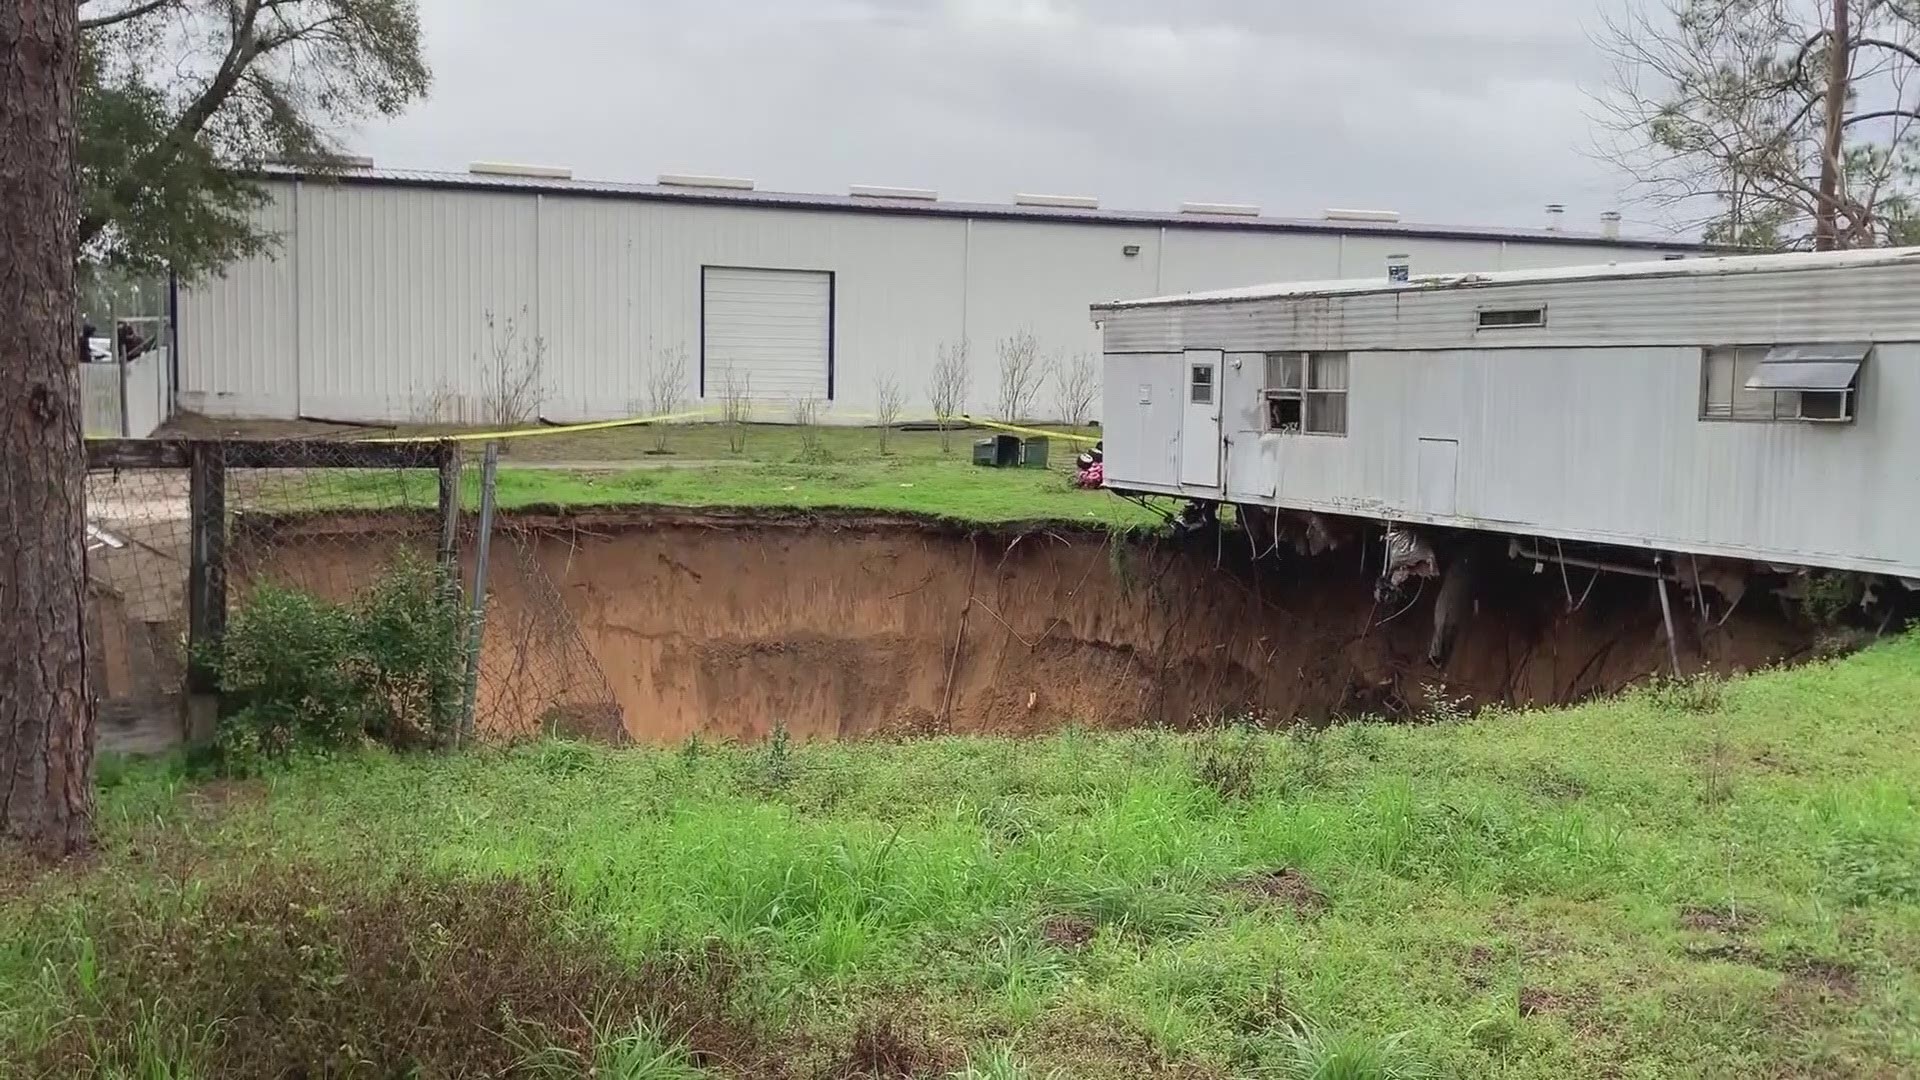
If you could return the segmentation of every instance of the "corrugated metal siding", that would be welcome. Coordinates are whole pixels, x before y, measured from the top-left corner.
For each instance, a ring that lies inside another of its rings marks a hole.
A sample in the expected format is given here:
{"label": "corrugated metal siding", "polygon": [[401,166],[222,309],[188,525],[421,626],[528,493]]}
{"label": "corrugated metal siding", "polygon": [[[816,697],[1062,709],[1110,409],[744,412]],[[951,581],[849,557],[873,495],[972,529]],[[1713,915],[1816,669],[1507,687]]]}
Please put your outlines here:
{"label": "corrugated metal siding", "polygon": [[485,422],[500,395],[487,386],[503,365],[510,372],[534,361],[541,336],[535,287],[535,200],[526,197],[422,190],[381,190],[310,184],[302,186],[298,266],[300,403],[304,415],[324,418]]}
{"label": "corrugated metal siding", "polygon": [[[968,340],[973,362],[969,411],[993,409],[999,340],[1029,328],[1046,354],[1100,350],[1087,307],[1096,301],[1297,276],[1337,275],[1358,260],[1370,274],[1386,249],[1410,250],[1418,269],[1499,269],[1523,241],[1414,239],[1312,232],[969,217],[963,214],[895,215],[766,200],[754,205],[595,197],[579,185],[420,186],[314,181],[300,184],[297,231],[292,183],[272,182],[266,224],[285,235],[278,259],[250,261],[181,294],[182,404],[235,416],[313,416],[352,420],[480,420],[487,410],[482,378],[511,318],[520,340],[544,343],[545,417],[566,420],[631,415],[647,408],[645,372],[660,354],[686,350],[686,399],[699,403],[700,276],[703,265],[834,271],[836,392],[829,419],[858,423],[870,419],[876,380],[889,376],[906,392],[910,415],[926,415],[926,376],[940,346]],[[1574,262],[1589,258],[1589,248],[1537,244]],[[1052,391],[1042,390],[1037,405],[1051,412]]]}
{"label": "corrugated metal siding", "polygon": [[663,354],[687,354],[686,388],[693,387],[697,346],[697,296],[682,289],[670,290],[660,262],[669,249],[651,218],[618,203],[543,196],[539,204],[538,288],[541,331],[550,357],[548,415],[569,418],[605,418],[642,413],[647,407],[645,372]]}
{"label": "corrugated metal siding", "polygon": [[293,419],[299,409],[294,347],[296,319],[293,252],[297,247],[294,185],[268,185],[270,200],[256,211],[258,223],[279,238],[276,251],[233,263],[226,271],[180,291],[176,320],[180,349],[178,403],[183,409],[213,415]]}
{"label": "corrugated metal siding", "polygon": [[[1920,575],[1920,505],[1887,495],[1911,486],[1911,464],[1920,460],[1920,344],[1882,344],[1863,370],[1857,421],[1840,425],[1700,420],[1700,349],[1679,346],[1350,353],[1349,435],[1343,438],[1263,435],[1254,406],[1261,378],[1254,363],[1229,372],[1229,498],[1394,519],[1418,519],[1418,443],[1423,438],[1459,440],[1457,514],[1444,523],[1525,533]],[[1110,357],[1109,371],[1127,370],[1143,356]],[[1110,465],[1109,482],[1124,485],[1131,477]]]}
{"label": "corrugated metal siding", "polygon": [[[994,406],[998,342],[1022,330],[1033,332],[1044,354],[1100,353],[1099,331],[1087,317],[1087,308],[1104,296],[1149,294],[1155,288],[1161,236],[1157,228],[973,221],[966,288],[967,335],[974,348],[976,401],[986,409]],[[1035,403],[1044,409],[1051,406],[1050,391],[1043,391]],[[1137,256],[1124,254],[1129,245],[1140,247]]]}
{"label": "corrugated metal siding", "polygon": [[1375,278],[1385,282],[1388,255],[1406,255],[1412,272],[1416,274],[1498,270],[1503,268],[1503,246],[1497,242],[1454,241],[1450,242],[1411,238],[1347,235],[1341,237],[1340,263],[1331,276],[1338,278]]}
{"label": "corrugated metal siding", "polygon": [[1339,235],[1304,235],[1285,245],[1275,245],[1269,237],[1253,234],[1238,234],[1169,228],[1166,232],[1158,280],[1153,284],[1154,294],[1186,293],[1266,281],[1313,280],[1340,274],[1342,239]]}
{"label": "corrugated metal siding", "polygon": [[[1837,269],[1728,275],[1534,283],[1496,287],[1440,289],[1126,308],[1108,312],[1104,323],[1106,352],[1160,352],[1197,347],[1249,350],[1327,349],[1506,348],[1560,345],[1595,346],[1639,344],[1768,343],[1787,340],[1910,339],[1920,334],[1920,262]],[[1477,330],[1476,310],[1484,306],[1520,306],[1547,303],[1547,325],[1538,329]]]}
{"label": "corrugated metal siding", "polygon": [[[830,414],[857,423],[871,410],[874,380],[884,372],[896,376],[911,402],[923,402],[924,374],[938,344],[962,335],[965,222],[646,203],[623,203],[550,196],[542,200],[540,276],[542,324],[553,358],[550,415],[568,419],[630,415],[647,407],[644,372],[662,354],[685,350],[688,360],[685,398],[700,404],[700,287],[702,266],[836,271],[836,399]],[[707,403],[716,400],[717,384],[709,381]]]}
{"label": "corrugated metal siding", "polygon": [[1184,366],[1182,354],[1120,356],[1110,360],[1105,371],[1103,414],[1114,419],[1105,426],[1104,466],[1109,475],[1120,475],[1151,486],[1177,487],[1179,476],[1181,427],[1184,402]]}
{"label": "corrugated metal siding", "polygon": [[79,364],[83,428],[84,435],[89,438],[118,438],[124,435],[125,420],[122,415],[121,396],[121,376],[119,363],[88,363]]}

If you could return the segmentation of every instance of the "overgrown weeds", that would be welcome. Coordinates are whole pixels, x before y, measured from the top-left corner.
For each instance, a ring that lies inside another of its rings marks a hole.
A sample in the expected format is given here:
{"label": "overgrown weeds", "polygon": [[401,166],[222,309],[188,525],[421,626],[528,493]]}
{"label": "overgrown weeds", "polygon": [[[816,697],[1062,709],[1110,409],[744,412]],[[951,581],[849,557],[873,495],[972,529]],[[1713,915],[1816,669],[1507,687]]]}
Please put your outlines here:
{"label": "overgrown weeds", "polygon": [[1041,1074],[1030,1068],[1017,1056],[1011,1046],[1003,1043],[985,1047],[969,1055],[965,1064],[961,1069],[950,1074],[951,1080],[1062,1080],[1064,1073],[1056,1068]]}
{"label": "overgrown weeds", "polygon": [[64,1015],[39,1045],[5,1048],[10,1060],[31,1062],[40,1075],[163,1076],[407,1075],[425,1077],[489,1076],[591,1062],[570,1074],[688,1078],[697,1059],[751,1062],[762,1052],[758,1034],[729,1013],[738,972],[724,954],[664,955],[629,966],[592,938],[562,938],[554,931],[567,923],[560,894],[548,883],[507,880],[435,880],[410,874],[376,885],[335,867],[283,866],[205,887],[187,882],[109,906],[95,900],[75,907],[65,939],[49,943],[45,958],[47,1011]]}
{"label": "overgrown weeds", "polygon": [[1701,673],[1689,677],[1660,679],[1651,683],[1641,692],[1650,704],[1659,709],[1680,714],[1703,715],[1714,713],[1724,706],[1725,680],[1710,673]]}
{"label": "overgrown weeds", "polygon": [[1086,881],[1069,884],[1061,890],[1053,909],[1080,918],[1093,925],[1146,938],[1151,938],[1195,932],[1206,926],[1218,914],[1219,904],[1207,895],[1156,884],[1122,881],[1108,882]]}
{"label": "overgrown weeds", "polygon": [[1264,759],[1264,745],[1247,731],[1219,730],[1202,735],[1196,748],[1193,766],[1197,780],[1225,801],[1234,802],[1245,801],[1254,795]]}
{"label": "overgrown weeds", "polygon": [[1265,1074],[1284,1080],[1425,1080],[1434,1074],[1405,1044],[1407,1033],[1402,1032],[1380,1037],[1344,1032],[1329,1032],[1297,1020],[1284,1035],[1278,1063]]}
{"label": "overgrown weeds", "polygon": [[784,792],[794,781],[797,770],[790,734],[784,723],[776,723],[763,743],[757,764],[756,786],[761,793],[770,795]]}

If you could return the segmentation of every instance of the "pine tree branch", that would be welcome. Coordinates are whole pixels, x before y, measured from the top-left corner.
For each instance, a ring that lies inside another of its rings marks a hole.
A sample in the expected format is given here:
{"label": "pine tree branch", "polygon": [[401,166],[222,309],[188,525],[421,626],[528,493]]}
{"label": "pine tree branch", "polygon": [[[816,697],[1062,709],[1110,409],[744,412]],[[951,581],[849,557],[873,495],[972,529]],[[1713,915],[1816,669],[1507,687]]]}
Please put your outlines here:
{"label": "pine tree branch", "polygon": [[1854,49],[1871,46],[1889,51],[1904,57],[1916,64],[1920,64],[1920,52],[1910,46],[1901,43],[1879,38],[1862,37],[1854,39]]}
{"label": "pine tree branch", "polygon": [[1920,109],[1902,108],[1892,108],[1872,111],[1855,115],[1844,120],[1842,124],[1843,127],[1872,120],[1898,117],[1913,120],[1920,120]]}
{"label": "pine tree branch", "polygon": [[[81,32],[93,31],[135,19],[175,4],[180,0],[146,0],[131,7],[108,15],[80,18],[78,25]],[[81,6],[85,6],[87,0],[81,0]]]}

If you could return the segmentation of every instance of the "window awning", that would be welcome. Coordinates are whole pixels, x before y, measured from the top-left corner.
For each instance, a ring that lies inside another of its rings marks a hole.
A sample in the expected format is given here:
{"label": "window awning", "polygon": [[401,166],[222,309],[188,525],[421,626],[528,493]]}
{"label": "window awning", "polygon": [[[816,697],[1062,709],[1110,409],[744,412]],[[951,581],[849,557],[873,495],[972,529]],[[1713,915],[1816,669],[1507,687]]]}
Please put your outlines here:
{"label": "window awning", "polygon": [[1853,342],[1810,345],[1776,346],[1769,351],[1747,380],[1744,387],[1749,390],[1776,391],[1810,390],[1815,391],[1839,391],[1851,388],[1857,378],[1859,369],[1873,347],[1871,342]]}

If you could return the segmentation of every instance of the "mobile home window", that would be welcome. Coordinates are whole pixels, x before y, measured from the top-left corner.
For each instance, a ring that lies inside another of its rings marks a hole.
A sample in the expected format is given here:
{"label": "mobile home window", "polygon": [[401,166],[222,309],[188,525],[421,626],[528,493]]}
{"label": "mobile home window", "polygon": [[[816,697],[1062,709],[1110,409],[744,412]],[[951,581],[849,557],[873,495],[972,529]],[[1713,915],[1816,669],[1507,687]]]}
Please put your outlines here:
{"label": "mobile home window", "polygon": [[1267,354],[1265,388],[1266,430],[1270,432],[1345,436],[1347,430],[1348,356],[1342,352],[1313,353],[1290,352]]}
{"label": "mobile home window", "polygon": [[1533,304],[1507,307],[1484,308],[1477,311],[1477,328],[1484,329],[1543,327],[1546,321],[1546,304]]}
{"label": "mobile home window", "polygon": [[1213,404],[1213,364],[1199,364],[1190,366],[1190,403],[1195,404]]}
{"label": "mobile home window", "polygon": [[1860,368],[1871,349],[1870,343],[1841,343],[1837,344],[1711,347],[1703,350],[1701,417],[1711,419],[1824,422],[1847,422],[1854,418]]}

